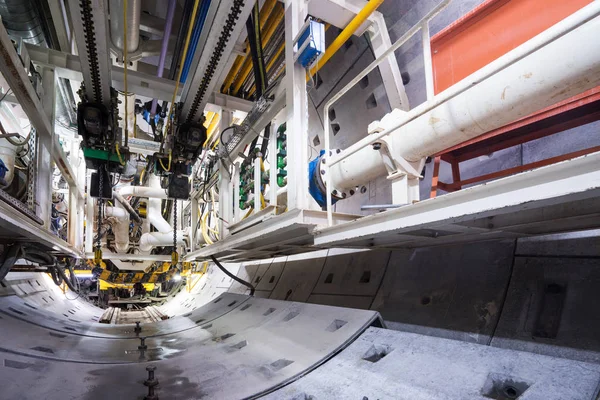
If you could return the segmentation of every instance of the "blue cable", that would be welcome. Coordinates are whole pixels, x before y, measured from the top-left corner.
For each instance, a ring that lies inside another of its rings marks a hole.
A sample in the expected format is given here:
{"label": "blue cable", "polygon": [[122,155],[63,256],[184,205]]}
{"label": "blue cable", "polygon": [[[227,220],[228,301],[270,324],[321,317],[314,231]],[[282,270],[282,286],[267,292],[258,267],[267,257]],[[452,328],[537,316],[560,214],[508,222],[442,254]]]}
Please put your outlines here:
{"label": "blue cable", "polygon": [[185,83],[190,69],[201,33],[205,23],[208,12],[210,6],[211,0],[203,0],[199,11],[199,15],[195,22],[195,25],[192,33],[192,37],[190,45],[183,68],[180,82]]}

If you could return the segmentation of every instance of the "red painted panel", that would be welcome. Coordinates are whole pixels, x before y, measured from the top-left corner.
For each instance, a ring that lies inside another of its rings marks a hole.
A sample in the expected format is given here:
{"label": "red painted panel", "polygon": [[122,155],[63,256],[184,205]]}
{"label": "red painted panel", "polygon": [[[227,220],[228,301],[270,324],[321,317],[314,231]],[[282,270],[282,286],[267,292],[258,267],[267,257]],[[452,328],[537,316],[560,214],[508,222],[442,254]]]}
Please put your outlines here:
{"label": "red painted panel", "polygon": [[442,91],[532,38],[591,2],[593,0],[488,0],[431,38],[434,85],[436,94]]}

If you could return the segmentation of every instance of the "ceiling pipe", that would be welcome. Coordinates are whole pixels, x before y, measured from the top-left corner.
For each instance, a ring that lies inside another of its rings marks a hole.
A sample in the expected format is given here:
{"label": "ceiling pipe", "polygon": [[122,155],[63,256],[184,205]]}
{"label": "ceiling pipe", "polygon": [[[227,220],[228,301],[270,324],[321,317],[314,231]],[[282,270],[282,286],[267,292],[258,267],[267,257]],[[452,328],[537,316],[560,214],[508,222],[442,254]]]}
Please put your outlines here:
{"label": "ceiling pipe", "polygon": [[127,50],[130,54],[138,49],[140,40],[140,32],[141,0],[127,0],[127,31],[125,34],[125,24],[123,12],[124,0],[110,0],[110,34],[113,45],[121,52],[124,50],[125,39],[124,35],[127,34]]}
{"label": "ceiling pipe", "polygon": [[[164,32],[162,41],[161,50],[159,57],[159,62],[158,66],[157,77],[162,77],[164,70],[165,61],[169,43],[169,39],[171,34],[172,26],[173,21],[175,12],[176,0],[170,0],[169,2],[165,24]],[[151,118],[156,114],[157,100],[155,97],[152,102],[151,111]]]}

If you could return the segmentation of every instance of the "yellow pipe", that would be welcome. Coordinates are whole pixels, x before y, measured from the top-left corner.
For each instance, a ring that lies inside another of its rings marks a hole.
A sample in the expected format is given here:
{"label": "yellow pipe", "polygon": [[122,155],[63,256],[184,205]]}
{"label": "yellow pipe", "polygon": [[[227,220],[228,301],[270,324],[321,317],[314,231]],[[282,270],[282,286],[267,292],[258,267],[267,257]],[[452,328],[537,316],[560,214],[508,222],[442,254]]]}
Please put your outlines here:
{"label": "yellow pipe", "polygon": [[220,117],[219,114],[215,113],[215,115],[207,129],[207,138],[203,144],[203,147],[207,147],[206,146],[210,141],[215,131],[219,121],[220,121]]}
{"label": "yellow pipe", "polygon": [[[250,45],[248,42],[246,46],[245,56],[237,56],[237,57],[231,69],[228,74],[224,84],[223,93],[227,93],[230,87],[250,52]],[[278,0],[267,0],[260,11],[259,23],[262,30],[273,10]]]}
{"label": "yellow pipe", "polygon": [[230,87],[238,73],[246,57],[238,55],[228,74],[224,83],[224,86],[222,91],[223,93],[227,93]]}
{"label": "yellow pipe", "polygon": [[[213,136],[214,132],[215,132],[219,122],[220,122],[220,117],[218,114],[217,117],[213,119],[212,123],[211,124],[208,129],[208,135],[207,139],[211,139]],[[207,140],[203,146],[205,146],[209,141]]]}
{"label": "yellow pipe", "polygon": [[[283,8],[278,7],[276,11],[272,14],[268,21],[264,34],[261,39],[264,47],[266,46],[273,35],[276,29],[279,24],[283,19],[284,15]],[[237,93],[252,70],[252,66],[251,57],[245,59],[242,69],[234,86],[233,93],[237,94]]]}
{"label": "yellow pipe", "polygon": [[205,129],[206,127],[207,129],[210,124],[216,113],[211,111],[208,111],[206,115],[205,121],[203,125],[204,125]]}
{"label": "yellow pipe", "polygon": [[317,72],[319,68],[326,64],[328,61],[356,31],[378,7],[382,4],[384,0],[370,0],[350,22],[326,50],[323,56],[318,61],[318,65],[312,68],[307,75],[306,82],[310,81],[313,75]]}

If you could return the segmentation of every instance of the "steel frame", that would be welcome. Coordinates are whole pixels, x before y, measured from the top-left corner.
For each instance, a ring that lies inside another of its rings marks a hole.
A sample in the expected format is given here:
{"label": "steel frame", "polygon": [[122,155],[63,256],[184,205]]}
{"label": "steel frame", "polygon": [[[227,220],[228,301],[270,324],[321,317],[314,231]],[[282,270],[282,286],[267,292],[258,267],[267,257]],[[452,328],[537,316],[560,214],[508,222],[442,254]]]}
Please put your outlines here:
{"label": "steel frame", "polygon": [[[438,188],[445,191],[454,191],[462,188],[462,186],[497,178],[520,172],[598,151],[595,147],[574,152],[524,165],[495,172],[463,180],[460,175],[460,162],[525,143],[574,128],[585,124],[600,120],[600,112],[598,108],[600,104],[600,87],[596,87],[581,94],[542,110],[512,123],[434,155],[434,167],[430,197],[436,197]],[[452,170],[452,183],[439,182],[439,171],[441,160],[450,163]]]}
{"label": "steel frame", "polygon": [[[344,225],[318,228],[315,237],[315,245],[322,247],[342,247],[365,246],[389,248],[415,247],[461,241],[483,240],[492,238],[525,236],[529,234],[557,232],[595,227],[599,224],[600,209],[597,200],[578,211],[575,203],[596,198],[600,192],[600,152],[588,155],[537,169],[406,206],[401,208],[362,218]],[[494,224],[503,216],[511,221],[504,226]],[[433,234],[428,236],[414,231],[430,229]],[[443,232],[458,233],[462,235],[444,238]],[[378,240],[385,238],[385,244],[378,244]],[[442,233],[436,237],[435,231]]]}
{"label": "steel frame", "polygon": [[55,163],[68,184],[74,210],[80,210],[83,198],[83,192],[78,183],[78,172],[64,154],[53,127],[56,76],[52,68],[43,68],[41,73],[45,90],[43,98],[39,98],[29,78],[5,28],[0,23],[0,71],[7,81],[13,92],[16,99],[36,130],[37,144],[35,161],[37,173],[35,185],[35,198],[38,206],[37,213],[44,224],[43,228],[33,223],[30,219],[5,204],[0,204],[2,211],[0,217],[2,229],[15,234],[15,239],[20,240],[21,236],[40,243],[55,251],[74,256],[81,256],[81,251],[74,241],[69,243],[50,233],[51,182],[52,178],[51,161]]}

